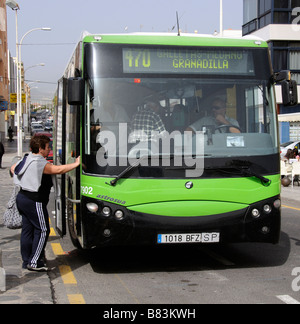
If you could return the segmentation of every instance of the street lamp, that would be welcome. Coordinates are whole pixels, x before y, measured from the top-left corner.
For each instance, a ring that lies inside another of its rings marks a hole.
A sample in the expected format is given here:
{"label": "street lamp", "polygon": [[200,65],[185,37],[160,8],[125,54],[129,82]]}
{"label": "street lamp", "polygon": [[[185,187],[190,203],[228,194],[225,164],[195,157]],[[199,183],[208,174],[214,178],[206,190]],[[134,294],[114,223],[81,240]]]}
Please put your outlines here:
{"label": "street lamp", "polygon": [[41,67],[45,66],[45,63],[41,63],[37,64],[30,66],[29,67],[25,69],[24,73],[28,70],[32,68],[41,66]]}
{"label": "street lamp", "polygon": [[[21,40],[18,47],[19,51],[18,55],[19,65],[19,88],[18,86],[19,91],[17,97],[18,95],[18,100],[20,108],[18,111],[18,156],[22,156],[23,149],[22,144],[22,118],[21,113],[22,115],[22,88],[21,69],[21,61],[22,63],[21,54],[21,46],[25,37],[30,33],[34,31],[42,30],[43,31],[51,31],[51,28],[47,27],[39,27],[41,28],[36,28],[32,29],[25,33],[21,39]],[[19,114],[20,111],[20,116]]]}
{"label": "street lamp", "polygon": [[18,18],[17,11],[21,9],[20,8],[18,4],[13,0],[6,0],[6,5],[16,12],[15,13],[16,19],[15,17],[16,25],[16,56],[17,76],[17,136],[18,156],[21,157],[22,155],[22,130],[20,126],[21,110],[21,101],[20,103],[19,98],[20,88],[19,90],[20,81],[21,77],[19,67],[19,54],[18,33]]}
{"label": "street lamp", "polygon": [[13,0],[6,0],[6,5],[12,9],[12,10],[16,10],[20,9],[18,4]]}
{"label": "street lamp", "polygon": [[22,45],[22,43],[25,37],[30,33],[34,31],[40,30],[45,31],[51,31],[52,29],[48,27],[39,27],[41,28],[36,28],[32,29],[25,33],[21,39],[20,44],[18,45]]}

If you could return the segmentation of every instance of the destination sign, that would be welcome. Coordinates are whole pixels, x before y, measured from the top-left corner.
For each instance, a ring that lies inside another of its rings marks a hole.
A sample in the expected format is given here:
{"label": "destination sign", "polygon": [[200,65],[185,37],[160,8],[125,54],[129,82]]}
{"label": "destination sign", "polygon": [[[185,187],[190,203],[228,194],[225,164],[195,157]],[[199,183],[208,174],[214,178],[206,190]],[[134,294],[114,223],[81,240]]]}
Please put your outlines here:
{"label": "destination sign", "polygon": [[245,50],[240,50],[198,49],[192,49],[174,48],[170,49],[156,48],[142,48],[123,48],[123,73],[177,74],[223,74],[230,75],[253,76],[255,72],[252,52]]}

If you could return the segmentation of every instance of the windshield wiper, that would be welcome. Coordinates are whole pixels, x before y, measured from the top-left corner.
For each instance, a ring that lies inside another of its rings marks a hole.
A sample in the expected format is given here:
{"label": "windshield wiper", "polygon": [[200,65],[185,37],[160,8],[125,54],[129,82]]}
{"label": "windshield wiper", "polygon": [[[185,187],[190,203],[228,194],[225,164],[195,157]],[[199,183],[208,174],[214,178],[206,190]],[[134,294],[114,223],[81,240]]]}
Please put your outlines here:
{"label": "windshield wiper", "polygon": [[134,163],[130,165],[125,169],[118,175],[112,180],[108,183],[109,182],[104,182],[108,185],[112,186],[116,186],[117,182],[123,177],[129,173],[131,171],[139,167],[140,163],[143,158],[144,157],[140,158]]}
{"label": "windshield wiper", "polygon": [[248,161],[242,160],[233,160],[230,165],[238,170],[240,170],[243,175],[247,176],[251,176],[255,177],[260,180],[263,186],[267,187],[271,185],[272,181],[269,179],[255,172],[250,169],[252,163]]}
{"label": "windshield wiper", "polygon": [[151,158],[152,157],[148,155],[144,155],[136,160],[135,162],[131,164],[118,175],[112,180],[108,183],[107,181],[106,184],[112,186],[116,186],[117,182],[122,178],[124,177],[133,170],[137,169],[141,164],[141,161]]}
{"label": "windshield wiper", "polygon": [[[267,187],[271,185],[272,181],[269,179],[255,172],[250,169],[252,163],[248,161],[240,160],[234,160],[230,162],[232,163],[225,165],[227,166],[213,167],[205,167],[205,170],[217,170],[217,171],[231,174],[240,175],[248,177],[254,177],[260,180],[263,186]],[[235,173],[231,170],[235,170],[240,172],[239,173]]]}

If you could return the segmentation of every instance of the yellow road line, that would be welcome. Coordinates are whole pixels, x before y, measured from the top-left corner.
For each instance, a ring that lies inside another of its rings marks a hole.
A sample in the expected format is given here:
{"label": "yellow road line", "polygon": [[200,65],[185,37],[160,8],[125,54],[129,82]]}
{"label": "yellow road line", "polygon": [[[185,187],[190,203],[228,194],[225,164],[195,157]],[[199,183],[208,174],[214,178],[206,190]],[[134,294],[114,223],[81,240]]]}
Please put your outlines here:
{"label": "yellow road line", "polygon": [[293,207],[284,205],[282,205],[282,207],[295,210],[300,211],[300,209],[298,208]]}
{"label": "yellow road line", "polygon": [[51,243],[51,246],[53,251],[56,256],[63,255],[64,255],[64,252],[62,248],[60,243]]}
{"label": "yellow road line", "polygon": [[[77,281],[74,275],[70,266],[68,265],[61,265],[58,267],[61,275],[61,277],[66,288],[70,287],[72,284],[72,287],[77,287]],[[85,300],[82,294],[68,294],[68,299],[71,305],[72,304],[85,304]],[[51,245],[53,252],[56,256],[65,256],[65,253],[60,243],[51,243]]]}
{"label": "yellow road line", "polygon": [[52,226],[50,229],[50,236],[57,236],[55,231]]}
{"label": "yellow road line", "polygon": [[77,281],[72,271],[70,266],[64,265],[60,265],[59,268],[63,282],[65,283],[63,284],[72,284],[76,285],[77,283]]}
{"label": "yellow road line", "polygon": [[80,294],[68,294],[68,297],[70,304],[86,304],[84,299],[82,295]]}

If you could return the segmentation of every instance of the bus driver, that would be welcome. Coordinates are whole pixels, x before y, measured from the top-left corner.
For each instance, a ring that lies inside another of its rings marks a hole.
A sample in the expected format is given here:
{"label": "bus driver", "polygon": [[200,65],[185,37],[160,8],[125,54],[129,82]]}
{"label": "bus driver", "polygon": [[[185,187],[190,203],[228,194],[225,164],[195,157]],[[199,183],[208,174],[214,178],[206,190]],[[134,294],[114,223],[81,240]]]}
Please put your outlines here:
{"label": "bus driver", "polygon": [[212,103],[211,110],[212,108],[212,113],[210,116],[204,117],[200,119],[188,127],[187,131],[197,132],[195,131],[202,131],[204,127],[211,126],[215,127],[221,133],[225,133],[229,129],[229,133],[240,133],[239,124],[235,119],[231,118],[226,115],[226,104],[224,100],[220,98],[216,98]]}

